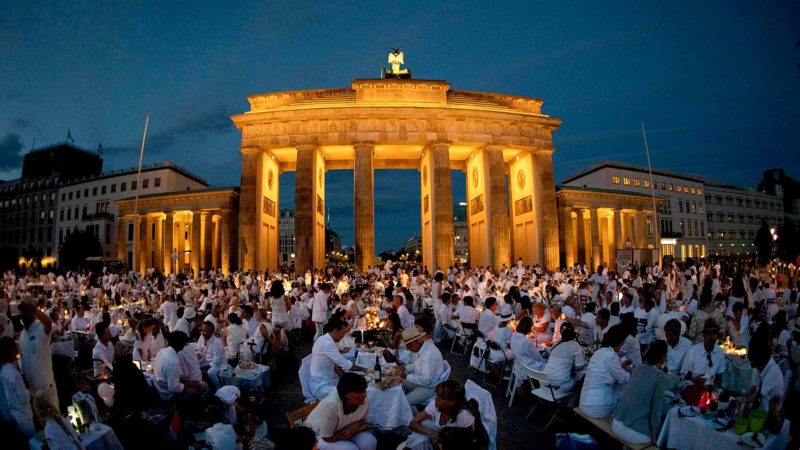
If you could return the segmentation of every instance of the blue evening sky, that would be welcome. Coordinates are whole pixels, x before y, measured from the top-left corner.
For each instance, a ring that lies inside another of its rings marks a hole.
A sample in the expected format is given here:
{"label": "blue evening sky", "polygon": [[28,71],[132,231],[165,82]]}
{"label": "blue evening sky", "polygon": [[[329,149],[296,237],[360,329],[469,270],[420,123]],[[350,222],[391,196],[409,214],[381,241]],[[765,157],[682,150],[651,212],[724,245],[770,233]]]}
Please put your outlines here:
{"label": "blue evening sky", "polygon": [[[37,147],[63,141],[69,128],[77,144],[92,150],[104,144],[106,170],[134,166],[146,112],[152,117],[145,162],[172,161],[208,179],[212,186],[238,185],[240,174],[239,134],[228,117],[247,109],[246,95],[272,91],[348,86],[352,79],[378,76],[390,47],[404,47],[407,64],[417,78],[449,80],[453,88],[515,94],[545,99],[544,112],[565,121],[554,137],[556,181],[598,160],[609,159],[645,164],[639,121],[646,122],[655,167],[695,173],[754,188],[765,168],[784,167],[791,176],[800,177],[800,50],[794,42],[800,35],[800,3],[795,1],[611,2],[447,2],[241,1],[237,2],[83,1],[0,1],[0,179],[19,177],[21,157],[35,141]],[[419,228],[419,174],[415,171],[377,171],[376,176],[376,249],[395,248]],[[326,187],[332,225],[348,244],[353,242],[352,171],[330,171]],[[294,174],[281,175],[281,207],[293,206]],[[464,201],[464,176],[454,171],[454,200]]]}

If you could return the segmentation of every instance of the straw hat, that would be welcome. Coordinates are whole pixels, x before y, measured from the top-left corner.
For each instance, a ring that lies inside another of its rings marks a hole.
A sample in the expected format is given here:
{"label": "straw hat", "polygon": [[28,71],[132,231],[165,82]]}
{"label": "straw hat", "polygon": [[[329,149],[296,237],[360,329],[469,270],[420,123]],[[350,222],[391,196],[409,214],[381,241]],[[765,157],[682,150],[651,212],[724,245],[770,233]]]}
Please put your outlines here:
{"label": "straw hat", "polygon": [[406,345],[419,339],[426,335],[415,327],[403,330],[402,335],[402,345]]}

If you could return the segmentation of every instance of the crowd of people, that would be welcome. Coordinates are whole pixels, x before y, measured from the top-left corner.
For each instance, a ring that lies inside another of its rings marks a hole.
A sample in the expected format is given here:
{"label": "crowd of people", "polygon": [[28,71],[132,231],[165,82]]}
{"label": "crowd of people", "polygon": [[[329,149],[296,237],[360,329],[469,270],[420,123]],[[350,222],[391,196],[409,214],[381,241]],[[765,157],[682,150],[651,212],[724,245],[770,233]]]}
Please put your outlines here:
{"label": "crowd of people", "polygon": [[[78,390],[90,392],[110,418],[114,430],[125,445],[158,436],[180,448],[264,448],[377,449],[378,442],[368,419],[367,379],[375,367],[360,367],[356,349],[377,338],[386,350],[378,357],[394,369],[381,380],[382,386],[400,386],[414,415],[404,434],[407,449],[477,448],[492,440],[480,420],[480,405],[465,395],[465,381],[453,378],[442,349],[465,346],[474,368],[485,372],[503,361],[512,373],[512,387],[520,387],[528,369],[542,370],[589,417],[612,417],[613,432],[630,444],[654,441],[664,420],[661,400],[665,391],[679,390],[687,397],[721,385],[726,359],[720,344],[743,347],[754,371],[749,401],[772,414],[790,414],[786,399],[798,396],[797,366],[800,361],[800,321],[797,317],[797,268],[760,267],[749,259],[719,259],[667,264],[631,264],[614,271],[582,265],[548,272],[538,266],[452,267],[432,271],[419,265],[388,263],[360,272],[340,267],[298,274],[204,271],[193,277],[189,274],[87,272],[3,274],[0,298],[0,411],[5,429],[24,447],[37,436],[51,448],[84,448],[76,428],[64,414]],[[267,364],[293,352],[309,340],[312,346],[306,380],[301,377],[309,401],[319,402],[302,425],[270,439],[264,419],[246,407],[246,396],[223,378],[232,369],[251,362]],[[179,431],[175,417],[204,431],[203,443]],[[152,411],[168,411],[166,418]]]}

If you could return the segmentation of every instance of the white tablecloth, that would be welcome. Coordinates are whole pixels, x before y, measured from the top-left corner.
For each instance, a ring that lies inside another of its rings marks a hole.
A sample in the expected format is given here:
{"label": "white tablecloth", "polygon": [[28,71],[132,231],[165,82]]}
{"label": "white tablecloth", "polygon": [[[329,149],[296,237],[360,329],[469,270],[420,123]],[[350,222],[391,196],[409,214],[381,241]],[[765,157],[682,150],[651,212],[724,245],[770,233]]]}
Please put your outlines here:
{"label": "white tablecloth", "polygon": [[369,403],[369,411],[368,420],[381,428],[395,428],[401,426],[408,425],[413,418],[413,414],[410,406],[400,385],[388,389],[382,390],[372,387],[367,388],[367,392]]}
{"label": "white tablecloth", "polygon": [[[94,424],[95,430],[90,429],[80,435],[81,442],[86,450],[122,450],[123,447],[112,429],[108,426],[104,424]],[[29,448],[32,450],[40,450],[45,446],[43,441],[38,435],[31,438],[29,442]]]}
{"label": "white tablecloth", "polygon": [[[657,442],[658,446],[683,450],[702,449],[727,450],[740,450],[745,447],[738,444],[739,437],[732,428],[724,432],[715,431],[707,424],[702,416],[688,417],[679,417],[677,406],[668,412]],[[784,450],[787,444],[789,433],[789,422],[785,420],[780,435],[771,435],[767,438],[763,449]]]}

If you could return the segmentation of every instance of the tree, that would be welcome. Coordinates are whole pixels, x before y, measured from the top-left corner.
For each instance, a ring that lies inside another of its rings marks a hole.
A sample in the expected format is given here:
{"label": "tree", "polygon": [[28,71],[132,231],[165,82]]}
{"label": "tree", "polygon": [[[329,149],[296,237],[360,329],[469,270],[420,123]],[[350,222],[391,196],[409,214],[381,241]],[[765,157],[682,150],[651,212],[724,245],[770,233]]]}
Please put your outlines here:
{"label": "tree", "polygon": [[772,253],[772,236],[768,225],[767,224],[766,220],[762,220],[761,226],[757,231],[754,243],[756,247],[758,256],[759,264],[764,265],[771,259]]}
{"label": "tree", "polygon": [[0,249],[0,270],[4,271],[10,269],[17,269],[19,264],[19,250],[14,247],[4,247]]}
{"label": "tree", "polygon": [[800,236],[797,235],[798,231],[795,223],[788,216],[784,216],[783,224],[778,228],[777,253],[778,257],[785,261],[790,261],[794,262],[800,253]]}
{"label": "tree", "polygon": [[60,269],[64,270],[68,270],[86,266],[86,258],[93,256],[102,256],[103,252],[101,244],[93,232],[88,230],[78,230],[68,234],[61,246],[59,250],[59,261]]}

